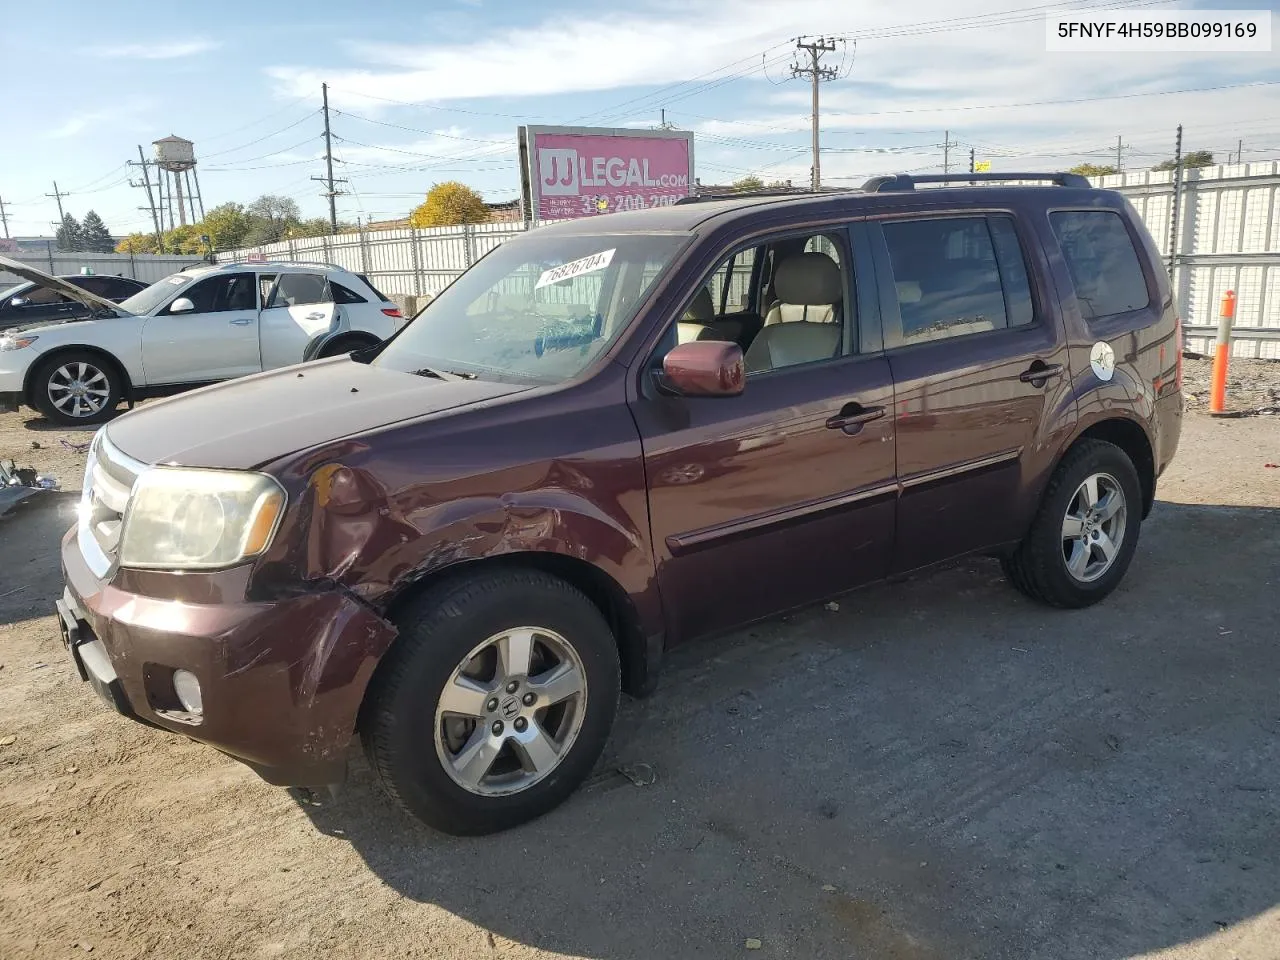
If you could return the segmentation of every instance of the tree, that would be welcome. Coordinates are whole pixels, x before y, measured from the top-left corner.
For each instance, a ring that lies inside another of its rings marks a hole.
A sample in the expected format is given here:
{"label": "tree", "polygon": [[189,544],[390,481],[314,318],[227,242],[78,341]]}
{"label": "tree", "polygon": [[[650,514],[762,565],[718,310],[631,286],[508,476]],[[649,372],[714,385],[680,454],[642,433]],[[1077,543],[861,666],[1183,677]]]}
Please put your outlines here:
{"label": "tree", "polygon": [[250,220],[250,226],[241,242],[246,245],[256,245],[274,242],[285,239],[287,229],[300,221],[300,210],[296,201],[290,198],[272,195],[263,195],[248,205],[245,211]]}
{"label": "tree", "polygon": [[1070,168],[1069,172],[1089,177],[1097,177],[1115,174],[1119,172],[1115,166],[1109,165],[1101,165],[1085,162]]}
{"label": "tree", "polygon": [[759,177],[752,174],[743,177],[732,184],[734,191],[744,193],[758,191],[764,189],[764,181]]}
{"label": "tree", "polygon": [[[304,238],[329,236],[332,232],[330,223],[327,217],[317,217],[300,221],[288,228],[288,235],[295,238]],[[339,221],[340,231],[345,225]]]}
{"label": "tree", "polygon": [[[1205,167],[1214,165],[1214,156],[1212,152],[1207,150],[1189,151],[1183,155],[1181,164],[1184,169]],[[1174,159],[1169,159],[1159,163],[1151,168],[1155,171],[1173,171],[1177,165]]]}
{"label": "tree", "polygon": [[106,225],[95,211],[90,210],[86,215],[81,226],[81,249],[85,251],[109,253],[114,249],[114,242]]}
{"label": "tree", "polygon": [[215,249],[233,249],[244,245],[244,240],[253,225],[252,219],[241,203],[229,202],[212,208],[207,213],[202,223],[204,233],[208,235]]}
{"label": "tree", "polygon": [[480,195],[473,189],[457,181],[434,184],[428,192],[424,202],[413,210],[410,216],[411,225],[416,228],[479,223],[487,222],[490,218],[490,211]]}
{"label": "tree", "polygon": [[157,253],[156,239],[153,233],[134,232],[120,240],[115,246],[115,252],[120,253],[143,254],[153,254]]}
{"label": "tree", "polygon": [[56,242],[59,250],[68,252],[78,251],[82,249],[82,228],[78,221],[69,213],[64,215],[62,222],[56,232]]}

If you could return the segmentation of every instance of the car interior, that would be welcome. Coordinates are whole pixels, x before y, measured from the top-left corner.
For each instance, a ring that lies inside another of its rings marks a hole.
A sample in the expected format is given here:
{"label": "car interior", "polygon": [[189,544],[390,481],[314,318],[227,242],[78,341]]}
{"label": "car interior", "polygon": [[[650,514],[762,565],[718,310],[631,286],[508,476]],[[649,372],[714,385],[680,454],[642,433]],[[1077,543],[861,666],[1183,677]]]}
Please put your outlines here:
{"label": "car interior", "polygon": [[654,357],[654,366],[660,366],[665,353],[678,344],[702,340],[733,341],[743,349],[748,374],[832,358],[839,352],[843,337],[846,293],[842,264],[842,243],[835,235],[816,234],[807,236],[783,238],[749,250],[736,252],[721,263],[698,291],[680,319],[670,327]]}

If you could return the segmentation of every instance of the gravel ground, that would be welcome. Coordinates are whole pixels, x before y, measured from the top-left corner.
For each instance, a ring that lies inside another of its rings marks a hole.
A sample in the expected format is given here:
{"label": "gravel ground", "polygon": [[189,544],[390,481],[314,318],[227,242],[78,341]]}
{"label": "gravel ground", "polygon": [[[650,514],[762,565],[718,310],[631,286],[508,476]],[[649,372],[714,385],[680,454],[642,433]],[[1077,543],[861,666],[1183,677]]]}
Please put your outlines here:
{"label": "gravel ground", "polygon": [[[63,655],[49,607],[60,589],[55,540],[71,521],[73,495],[43,494],[0,519],[4,569],[0,594],[0,957],[27,960],[91,955],[109,958],[349,957],[820,958],[1229,958],[1273,960],[1280,955],[1280,712],[1275,592],[1280,585],[1280,469],[1280,418],[1217,420],[1191,413],[1127,580],[1106,603],[1086,611],[1044,611],[1010,589],[994,563],[980,559],[859,592],[841,601],[674,652],[655,697],[625,704],[609,754],[591,783],[551,816],[507,834],[469,841],[438,836],[403,818],[382,796],[357,758],[350,784],[334,799],[265,786],[242,766],[188,739],[124,722],[98,703]],[[5,419],[2,453],[61,435]],[[51,460],[33,464],[78,478],[77,461],[50,446]]]}
{"label": "gravel ground", "polygon": [[[1280,361],[1236,358],[1229,360],[1226,400],[1226,411],[1244,415],[1280,416]],[[1184,393],[1188,410],[1208,411],[1210,395],[1212,360],[1187,358],[1184,362]]]}

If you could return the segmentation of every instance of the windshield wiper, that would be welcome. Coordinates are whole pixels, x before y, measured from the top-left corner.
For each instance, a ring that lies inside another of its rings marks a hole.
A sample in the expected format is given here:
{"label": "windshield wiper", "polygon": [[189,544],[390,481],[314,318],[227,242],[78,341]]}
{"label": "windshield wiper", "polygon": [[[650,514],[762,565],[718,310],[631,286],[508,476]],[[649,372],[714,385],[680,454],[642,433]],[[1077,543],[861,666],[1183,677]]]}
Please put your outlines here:
{"label": "windshield wiper", "polygon": [[428,367],[424,367],[410,372],[414,375],[429,377],[444,381],[461,380],[470,380],[477,379],[477,375],[472,372],[461,372],[445,370],[440,370]]}

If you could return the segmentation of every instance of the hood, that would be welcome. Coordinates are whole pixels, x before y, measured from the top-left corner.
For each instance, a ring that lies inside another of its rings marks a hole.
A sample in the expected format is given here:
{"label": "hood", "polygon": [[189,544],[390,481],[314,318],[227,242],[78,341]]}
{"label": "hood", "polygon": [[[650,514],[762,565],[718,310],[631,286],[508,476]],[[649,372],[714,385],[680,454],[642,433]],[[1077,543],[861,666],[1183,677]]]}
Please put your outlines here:
{"label": "hood", "polygon": [[122,309],[119,305],[79,287],[64,279],[47,274],[27,264],[0,255],[0,267],[6,272],[11,273],[56,291],[92,309],[105,309],[127,315],[128,311]]}
{"label": "hood", "polygon": [[146,405],[111,422],[107,429],[111,442],[130,457],[146,463],[168,463],[186,466],[251,469],[278,458],[315,445],[399,422],[529,390],[525,385],[476,380],[445,381],[358,363],[342,357],[286,368],[222,383]]}

